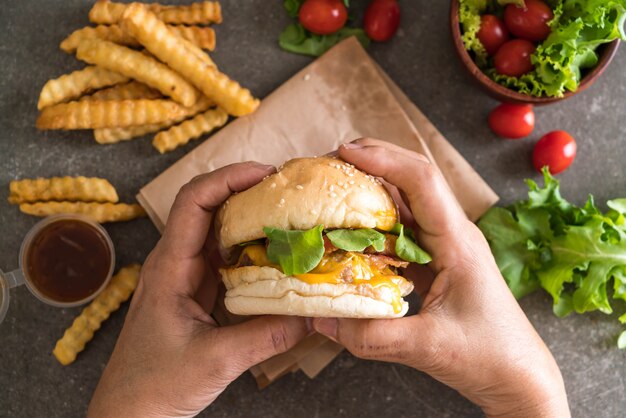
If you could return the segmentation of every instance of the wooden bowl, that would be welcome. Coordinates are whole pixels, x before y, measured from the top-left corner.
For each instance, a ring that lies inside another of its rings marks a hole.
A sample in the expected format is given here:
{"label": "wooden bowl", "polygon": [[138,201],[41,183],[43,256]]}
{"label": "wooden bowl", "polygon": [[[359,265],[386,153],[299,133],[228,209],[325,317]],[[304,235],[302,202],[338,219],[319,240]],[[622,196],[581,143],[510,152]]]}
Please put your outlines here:
{"label": "wooden bowl", "polygon": [[619,39],[603,45],[599,47],[597,51],[599,58],[597,65],[592,69],[587,71],[575,92],[566,91],[562,97],[536,97],[520,93],[507,88],[497,83],[487,76],[476,64],[465,47],[461,37],[461,29],[459,19],[459,0],[452,0],[450,11],[450,21],[451,29],[455,50],[461,61],[464,67],[488,95],[502,102],[521,104],[543,105],[567,99],[583,91],[594,83],[597,78],[602,74],[615,55],[619,45]]}

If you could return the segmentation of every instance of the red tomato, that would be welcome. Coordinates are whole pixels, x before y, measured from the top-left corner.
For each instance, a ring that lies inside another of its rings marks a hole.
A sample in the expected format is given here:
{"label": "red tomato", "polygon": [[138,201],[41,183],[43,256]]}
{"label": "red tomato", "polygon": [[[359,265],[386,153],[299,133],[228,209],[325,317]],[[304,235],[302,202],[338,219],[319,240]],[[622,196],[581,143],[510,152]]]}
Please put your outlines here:
{"label": "red tomato", "polygon": [[525,7],[519,7],[513,4],[509,4],[505,9],[504,18],[507,27],[512,34],[519,38],[531,41],[538,42],[545,40],[551,32],[551,30],[547,23],[554,18],[554,14],[550,7],[540,0],[525,0]]}
{"label": "red tomato", "polygon": [[299,9],[299,20],[303,27],[311,32],[322,35],[330,34],[336,32],[344,26],[347,20],[348,16],[347,10],[344,4],[341,0],[306,0]]}
{"label": "red tomato", "polygon": [[519,105],[503,103],[494,109],[489,115],[488,122],[491,129],[495,134],[501,137],[513,139],[517,139],[525,137],[531,134],[534,128],[535,121],[535,117],[532,105]]}
{"label": "red tomato", "polygon": [[400,9],[397,0],[372,0],[366,9],[364,19],[364,28],[368,37],[375,41],[386,41],[392,38],[399,26],[400,20]]}
{"label": "red tomato", "polygon": [[487,14],[482,16],[481,17],[481,24],[480,29],[477,34],[478,38],[487,51],[488,55],[494,55],[505,42],[509,40],[509,33],[503,21],[496,16]]}
{"label": "red tomato", "polygon": [[553,131],[543,136],[536,144],[533,151],[533,165],[539,172],[544,166],[548,166],[551,174],[557,174],[567,169],[575,159],[577,147],[574,138],[564,131]]}
{"label": "red tomato", "polygon": [[534,67],[531,61],[531,55],[535,52],[535,47],[531,42],[520,39],[513,39],[503,44],[499,49],[494,58],[494,65],[497,73],[513,77],[519,77],[533,70]]}

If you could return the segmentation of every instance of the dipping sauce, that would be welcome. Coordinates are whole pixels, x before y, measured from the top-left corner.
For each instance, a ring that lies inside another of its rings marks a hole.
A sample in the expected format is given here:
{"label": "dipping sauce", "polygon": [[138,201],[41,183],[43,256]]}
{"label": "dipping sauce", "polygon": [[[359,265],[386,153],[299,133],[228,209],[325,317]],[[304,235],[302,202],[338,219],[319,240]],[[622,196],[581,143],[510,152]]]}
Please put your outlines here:
{"label": "dipping sauce", "polygon": [[40,230],[32,240],[25,254],[24,269],[32,285],[45,296],[58,302],[75,302],[87,298],[98,290],[107,278],[109,273],[112,255],[106,240],[102,233],[90,225],[79,220],[64,219],[51,223]]}

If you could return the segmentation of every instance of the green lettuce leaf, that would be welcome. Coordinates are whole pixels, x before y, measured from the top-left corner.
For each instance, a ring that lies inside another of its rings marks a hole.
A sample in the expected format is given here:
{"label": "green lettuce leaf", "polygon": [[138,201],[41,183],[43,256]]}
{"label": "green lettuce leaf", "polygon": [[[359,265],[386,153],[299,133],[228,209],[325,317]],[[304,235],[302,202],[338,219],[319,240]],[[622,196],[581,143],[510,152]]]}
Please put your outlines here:
{"label": "green lettuce leaf", "polygon": [[390,232],[394,234],[398,235],[395,246],[396,255],[405,261],[421,264],[426,264],[432,261],[432,257],[417,244],[414,232],[409,228],[405,228],[405,226],[399,223],[397,223]]}
{"label": "green lettuce leaf", "polygon": [[299,10],[301,6],[304,2],[306,0],[284,0],[283,6],[287,12],[288,16],[292,18],[297,18],[298,16]]}
{"label": "green lettuce leaf", "polygon": [[310,271],[316,267],[322,259],[324,252],[324,246],[322,234],[323,229],[323,225],[319,225],[307,231],[288,230],[266,227],[264,231],[268,238],[269,242],[267,250],[268,259],[272,262],[281,266],[283,272],[287,275],[300,274],[304,274]]}
{"label": "green lettuce leaf", "polygon": [[520,208],[516,220],[512,212],[503,208],[493,208],[479,221],[479,226],[489,242],[498,241],[498,246],[492,246],[492,251],[499,267],[513,294],[518,298],[537,290],[540,286],[533,269],[541,266],[541,257],[546,257],[541,250],[537,251],[542,246],[537,246],[536,242],[546,241],[542,234],[545,231],[550,231],[549,222],[549,215],[547,211],[531,211]]}
{"label": "green lettuce leaf", "polygon": [[482,68],[487,64],[487,51],[479,40],[477,34],[480,29],[481,21],[481,15],[487,8],[488,4],[488,0],[460,0],[459,5],[459,20],[462,30],[462,39],[466,49],[474,54],[475,60],[478,66]]}
{"label": "green lettuce leaf", "polygon": [[[271,262],[280,265],[284,273],[288,275],[297,274],[304,274],[314,269],[320,262],[324,254],[323,224],[311,229],[303,231],[297,230],[285,230],[269,227],[263,229],[268,239],[267,256]],[[372,229],[339,229],[327,232],[326,236],[336,247],[345,251],[362,251],[368,247],[373,246],[376,251],[384,251],[386,238],[384,234]],[[430,255],[419,247],[416,243],[413,231],[397,223],[391,233],[398,235],[395,248],[398,257],[406,261],[424,264],[431,261]],[[255,244],[255,241],[244,244]]]}
{"label": "green lettuce leaf", "polygon": [[258,240],[254,240],[245,242],[239,244],[239,246],[244,247],[254,245],[263,245],[265,244],[265,240],[263,239],[256,239]]}
{"label": "green lettuce leaf", "polygon": [[376,251],[383,251],[385,247],[385,235],[373,229],[357,229],[353,230],[347,229],[339,229],[337,230],[329,231],[326,235],[333,245],[338,248],[347,251],[362,251],[368,247],[373,246]]}
{"label": "green lettuce leaf", "polygon": [[313,56],[319,56],[341,41],[352,36],[355,36],[366,49],[369,45],[370,41],[362,28],[357,28],[345,27],[332,34],[326,35],[320,35],[309,33],[300,23],[294,23],[287,26],[279,36],[279,44],[281,48],[289,52]]}
{"label": "green lettuce leaf", "polygon": [[525,1],[523,0],[497,0],[498,4],[502,6],[505,6],[509,4],[514,4],[520,7],[524,7],[525,5]]}
{"label": "green lettuce leaf", "polygon": [[626,349],[626,330],[619,335],[617,343],[619,349]]}
{"label": "green lettuce leaf", "polygon": [[[608,314],[613,312],[609,291],[612,291],[612,300],[626,300],[626,199],[617,199],[608,202],[609,210],[605,214],[595,205],[592,195],[582,207],[571,204],[560,195],[560,183],[544,170],[545,187],[539,187],[534,181],[527,181],[530,197],[507,208],[493,208],[479,221],[478,226],[488,240],[497,263],[513,294],[519,298],[541,287],[553,297],[553,312],[558,316],[565,316],[573,312],[582,313],[596,310]],[[626,324],[626,312],[618,319]]]}

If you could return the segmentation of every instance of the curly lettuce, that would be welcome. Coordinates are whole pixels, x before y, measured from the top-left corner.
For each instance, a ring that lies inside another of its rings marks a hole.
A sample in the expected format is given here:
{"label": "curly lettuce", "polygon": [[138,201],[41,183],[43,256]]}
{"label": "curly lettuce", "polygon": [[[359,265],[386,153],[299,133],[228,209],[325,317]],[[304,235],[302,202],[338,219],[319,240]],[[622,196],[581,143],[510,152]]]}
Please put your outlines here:
{"label": "curly lettuce", "polygon": [[479,40],[477,36],[480,29],[481,21],[481,16],[487,8],[488,0],[461,0],[459,3],[459,22],[462,28],[462,39],[467,50],[473,52],[477,65],[482,68],[487,64],[487,51]]}
{"label": "curly lettuce", "polygon": [[[560,196],[559,183],[544,169],[545,186],[541,188],[533,181],[527,181],[530,189],[528,200],[518,202],[507,208],[493,208],[477,223],[489,242],[496,261],[513,294],[518,298],[539,289],[547,291],[553,297],[553,312],[561,318],[573,312],[582,313],[596,310],[610,315],[614,308],[611,301],[626,301],[626,199],[617,199],[607,202],[609,209],[605,214],[595,205],[592,195],[581,208],[571,204]],[[619,317],[620,323],[626,323],[626,312]],[[626,346],[626,337],[620,336],[620,345]]]}
{"label": "curly lettuce", "polygon": [[626,19],[626,0],[545,0],[553,8],[554,18],[549,22],[552,32],[546,40],[539,44],[531,59],[535,67],[533,71],[520,77],[511,77],[498,74],[493,67],[476,35],[480,27],[480,15],[486,11],[497,14],[502,13],[502,8],[497,6],[498,2],[485,0],[461,0],[460,18],[463,29],[463,39],[466,49],[474,53],[477,65],[495,81],[515,91],[534,96],[562,97],[566,91],[576,91],[584,74],[584,70],[593,68],[598,62],[597,47],[618,39],[626,40],[626,33],[624,26]]}

